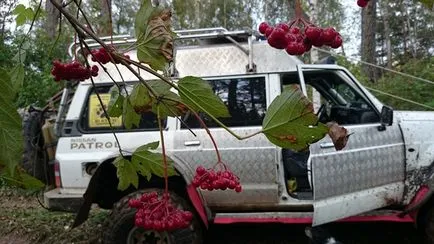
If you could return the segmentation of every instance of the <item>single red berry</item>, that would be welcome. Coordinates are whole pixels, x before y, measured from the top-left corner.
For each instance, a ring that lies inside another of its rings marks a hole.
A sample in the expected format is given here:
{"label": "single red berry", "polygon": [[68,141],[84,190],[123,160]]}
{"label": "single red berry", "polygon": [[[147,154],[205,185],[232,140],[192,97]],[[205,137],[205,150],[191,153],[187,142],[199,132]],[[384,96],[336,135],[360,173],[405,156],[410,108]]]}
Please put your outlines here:
{"label": "single red berry", "polygon": [[279,49],[284,49],[287,45],[286,36],[285,38],[286,32],[281,28],[275,28],[273,32],[271,34],[268,39],[268,43],[273,47]]}
{"label": "single red berry", "polygon": [[369,2],[368,0],[357,0],[357,4],[358,6],[363,8],[367,6]]}
{"label": "single red berry", "polygon": [[260,33],[263,34],[265,34],[267,29],[269,26],[269,24],[265,22],[263,22],[259,25],[259,29],[258,27]]}
{"label": "single red berry", "polygon": [[288,43],[288,44],[285,50],[286,50],[286,52],[290,55],[297,55],[297,42],[292,42]]}
{"label": "single red berry", "polygon": [[274,27],[268,27],[265,32],[265,36],[268,38],[272,33],[274,31]]}
{"label": "single red berry", "polygon": [[207,171],[203,166],[199,166],[198,168],[197,166],[196,173],[200,176],[204,175]]}
{"label": "single red berry", "polygon": [[290,33],[295,34],[299,34],[300,32],[300,28],[295,26],[296,27],[291,27],[289,30]]}
{"label": "single red berry", "polygon": [[322,38],[324,42],[325,43],[329,43],[333,41],[334,39],[338,34],[338,32],[334,29],[335,28],[329,27],[325,29],[322,34]]}
{"label": "single red berry", "polygon": [[321,35],[322,29],[314,26],[308,26],[305,31],[305,33],[306,37],[313,41],[314,41],[319,39]]}
{"label": "single red berry", "polygon": [[335,49],[340,47],[342,45],[343,41],[341,36],[339,35],[338,34],[332,42],[330,46],[331,47]]}
{"label": "single red berry", "polygon": [[242,189],[241,185],[238,185],[235,189],[236,192],[238,193],[242,191]]}
{"label": "single red berry", "polygon": [[280,28],[284,30],[286,32],[290,31],[289,30],[289,28],[288,24],[284,23],[280,23],[276,25],[276,28]]}

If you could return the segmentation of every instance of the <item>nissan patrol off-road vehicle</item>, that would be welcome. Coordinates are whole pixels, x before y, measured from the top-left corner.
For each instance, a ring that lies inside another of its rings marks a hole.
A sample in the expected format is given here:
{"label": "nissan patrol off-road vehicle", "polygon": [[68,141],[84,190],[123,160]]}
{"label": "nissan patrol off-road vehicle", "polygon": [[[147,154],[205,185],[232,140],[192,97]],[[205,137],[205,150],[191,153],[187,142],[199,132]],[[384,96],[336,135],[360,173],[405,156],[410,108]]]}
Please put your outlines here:
{"label": "nissan patrol off-road vehicle", "polygon": [[[269,105],[287,86],[298,85],[306,97],[313,99],[316,114],[322,123],[334,121],[348,130],[349,138],[345,148],[337,151],[329,135],[310,146],[308,151],[297,152],[275,146],[262,134],[240,141],[211,120],[202,117],[217,142],[223,160],[240,179],[243,189],[240,193],[233,191],[205,191],[191,185],[197,166],[211,167],[215,160],[214,146],[199,123],[187,115],[179,119],[170,117],[163,121],[167,155],[173,162],[177,175],[169,178],[169,189],[179,205],[194,212],[193,224],[189,228],[167,233],[159,233],[134,227],[134,209],[129,207],[128,201],[146,192],[164,188],[164,179],[154,175],[148,180],[141,176],[138,189],[131,187],[124,191],[117,190],[118,180],[113,160],[119,155],[119,143],[125,151],[133,151],[141,145],[160,140],[156,115],[150,112],[143,114],[139,126],[126,130],[121,117],[111,119],[118,140],[115,139],[96,94],[107,104],[110,98],[109,91],[113,85],[112,80],[102,71],[95,79],[95,88],[89,80],[79,83],[72,98],[70,88],[64,92],[56,122],[57,142],[53,164],[56,188],[45,193],[45,203],[50,209],[76,210],[80,208],[75,224],[83,223],[93,202],[103,209],[113,209],[104,226],[103,240],[108,243],[124,243],[147,242],[148,238],[161,237],[171,243],[200,243],[203,232],[209,224],[254,223],[300,223],[316,226],[335,221],[352,222],[375,221],[412,222],[422,229],[430,241],[434,241],[434,200],[432,196],[434,167],[434,112],[395,111],[383,104],[357,81],[347,69],[334,64],[305,64],[300,60],[268,45],[263,39],[248,31],[228,31],[222,28],[177,31],[179,43],[174,48],[174,60],[171,71],[172,80],[190,75],[204,78],[226,105],[231,117],[222,119],[223,123],[239,135],[248,135],[260,130]],[[118,83],[130,89],[138,79],[124,66],[118,65],[125,83]],[[117,36],[111,43],[118,45],[133,43],[134,39],[127,36]],[[123,81],[112,63],[105,65],[117,82]],[[77,43],[72,43],[70,51],[71,56],[79,49]],[[143,79],[152,80],[154,76],[141,72]],[[89,41],[88,45],[93,48],[100,48],[97,43]],[[134,50],[127,53],[133,60],[137,56]]]}

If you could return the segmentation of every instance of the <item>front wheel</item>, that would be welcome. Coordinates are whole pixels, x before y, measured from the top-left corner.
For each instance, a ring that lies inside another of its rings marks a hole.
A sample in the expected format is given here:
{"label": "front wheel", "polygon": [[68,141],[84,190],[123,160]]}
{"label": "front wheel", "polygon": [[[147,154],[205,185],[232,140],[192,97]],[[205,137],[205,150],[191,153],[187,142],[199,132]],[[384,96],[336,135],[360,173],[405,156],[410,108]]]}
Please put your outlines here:
{"label": "front wheel", "polygon": [[115,204],[111,213],[104,225],[103,239],[103,243],[110,244],[118,244],[153,243],[158,244],[162,243],[171,244],[197,244],[202,243],[202,225],[199,220],[197,215],[189,202],[179,196],[173,192],[170,192],[172,202],[179,208],[193,212],[194,217],[189,227],[169,232],[159,232],[152,230],[147,230],[135,226],[134,221],[135,214],[137,210],[129,207],[128,203],[130,199],[136,199],[145,193],[156,191],[158,194],[162,194],[164,190],[158,189],[143,189],[130,194],[122,198]]}

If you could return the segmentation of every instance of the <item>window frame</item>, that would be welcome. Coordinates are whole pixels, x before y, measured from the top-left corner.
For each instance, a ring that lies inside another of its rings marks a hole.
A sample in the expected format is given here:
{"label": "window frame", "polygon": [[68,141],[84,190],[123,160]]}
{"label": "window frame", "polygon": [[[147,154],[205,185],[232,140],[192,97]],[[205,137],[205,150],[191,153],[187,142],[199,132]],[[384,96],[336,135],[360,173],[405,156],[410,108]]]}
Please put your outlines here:
{"label": "window frame", "polygon": [[[201,77],[203,80],[208,81],[218,80],[233,79],[240,79],[244,78],[247,79],[262,78],[264,79],[265,99],[265,104],[266,112],[268,109],[268,98],[270,97],[269,90],[269,78],[268,74],[264,73],[262,74],[242,75],[220,76],[211,76]],[[183,129],[183,123],[181,122],[177,119],[176,124],[176,130],[182,131],[189,130],[201,130],[204,128],[198,127],[191,128],[185,127]],[[262,126],[263,125],[251,125],[247,126],[227,126],[230,128],[258,128]],[[225,129],[217,125],[217,127],[210,127],[207,129],[212,130]]]}
{"label": "window frame", "polygon": [[[151,128],[140,128],[126,129],[123,124],[122,128],[116,128],[112,129],[104,127],[100,128],[94,128],[90,129],[89,126],[89,115],[88,117],[90,97],[93,94],[94,90],[99,88],[104,87],[108,88],[108,90],[116,84],[112,83],[98,83],[94,85],[96,86],[90,85],[86,92],[86,93],[82,108],[80,112],[79,117],[77,123],[77,129],[80,133],[85,134],[95,134],[114,133],[112,132],[118,133],[141,132],[148,132],[146,131],[152,132],[159,131],[158,127],[150,129]],[[140,81],[125,81],[125,83],[118,84],[121,86],[126,85],[135,85]],[[168,130],[168,120],[170,119],[169,117],[163,121],[163,130]],[[103,93],[106,94],[108,93]]]}

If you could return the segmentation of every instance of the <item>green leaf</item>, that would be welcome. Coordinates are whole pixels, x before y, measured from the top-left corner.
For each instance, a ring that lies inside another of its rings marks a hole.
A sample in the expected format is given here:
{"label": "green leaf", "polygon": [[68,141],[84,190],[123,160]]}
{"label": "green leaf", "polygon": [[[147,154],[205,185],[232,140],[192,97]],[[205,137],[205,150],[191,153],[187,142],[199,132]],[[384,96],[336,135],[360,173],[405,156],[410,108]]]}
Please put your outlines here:
{"label": "green leaf", "polygon": [[14,92],[16,92],[17,93],[22,87],[24,79],[25,73],[24,66],[22,63],[18,63],[10,72],[11,82],[13,86]]}
{"label": "green leaf", "polygon": [[0,68],[0,92],[0,99],[3,97],[4,100],[13,100],[16,94],[14,88],[11,83],[11,78],[8,72],[2,68]]}
{"label": "green leaf", "polygon": [[141,84],[142,83],[138,83],[136,84],[135,84],[131,93],[130,96],[131,103],[133,107],[142,107],[147,105],[151,102],[151,98],[149,94],[149,92],[145,85]]}
{"label": "green leaf", "polygon": [[147,82],[158,95],[163,95],[170,92],[171,86],[165,82],[161,80],[149,80],[151,81],[147,81]]}
{"label": "green leaf", "polygon": [[117,176],[119,180],[118,189],[122,191],[127,189],[130,185],[132,185],[136,188],[138,188],[138,184],[139,180],[136,170],[131,162],[121,156],[119,156],[114,160],[114,164],[117,169]]}
{"label": "green leaf", "polygon": [[22,14],[24,14],[28,20],[32,20],[34,17],[34,10],[33,12],[32,8],[26,8]]}
{"label": "green leaf", "polygon": [[25,51],[27,50],[21,49],[20,49],[18,53],[12,58],[13,61],[23,63],[25,62],[27,52]]}
{"label": "green leaf", "polygon": [[118,87],[117,86],[113,86],[110,90],[109,92],[110,94],[110,100],[109,100],[107,112],[110,117],[118,117],[122,115],[123,110],[124,96],[121,95]]}
{"label": "green leaf", "polygon": [[156,114],[159,108],[160,116],[165,119],[169,116],[172,117],[181,116],[184,112],[180,109],[179,104],[181,104],[181,99],[178,95],[173,92],[169,91],[170,92],[167,92],[163,95],[161,97],[162,102],[157,102],[159,101],[154,100],[152,106],[152,112]]}
{"label": "green leaf", "polygon": [[[163,155],[160,153],[152,152],[149,150],[154,150],[158,147],[159,143],[158,141],[144,145],[140,147],[135,150],[132,156],[132,162],[136,169],[144,176],[149,180],[151,176],[149,175],[153,174],[160,177],[164,177],[164,168]],[[177,174],[173,166],[173,161],[167,158],[167,172],[168,176],[173,176]]]}
{"label": "green leaf", "polygon": [[24,13],[20,13],[22,14],[17,15],[16,20],[16,26],[18,27],[25,24],[27,19],[26,15]]}
{"label": "green leaf", "polygon": [[318,122],[318,118],[314,113],[312,104],[303,94],[299,88],[290,88],[284,90],[281,95],[277,96],[271,104],[263,121],[263,132],[268,139],[274,144],[283,148],[288,148],[297,151],[301,151],[309,147],[309,145],[323,138],[328,133],[328,126]]}
{"label": "green leaf", "polygon": [[[230,117],[229,111],[226,106],[220,98],[220,97],[215,94],[212,89],[208,82],[198,77],[187,76],[179,80],[178,84],[180,96],[183,102],[191,108],[197,112],[201,111],[212,115],[215,117]],[[202,108],[200,108],[194,103],[196,103]]]}
{"label": "green leaf", "polygon": [[21,158],[23,146],[22,130],[21,119],[14,104],[15,91],[11,84],[10,78],[6,71],[0,68],[0,140],[0,165],[5,165],[9,170],[12,177],[15,175],[15,169],[18,164],[19,158]]}
{"label": "green leaf", "polygon": [[149,65],[152,69],[159,70],[164,70],[168,62],[172,61],[173,57],[173,42],[174,34],[171,30],[171,20],[170,9],[166,9],[161,7],[153,7],[150,0],[145,0],[137,13],[135,23],[135,32],[137,40],[137,56],[138,60]]}
{"label": "green leaf", "polygon": [[138,127],[141,119],[141,116],[135,112],[135,111],[130,101],[130,99],[128,96],[125,100],[124,98],[123,109],[123,122],[125,126],[127,129],[131,129],[133,126],[134,124],[137,128]]}
{"label": "green leaf", "polygon": [[13,14],[18,15],[22,13],[26,10],[26,7],[22,4],[18,4],[12,12]]}

